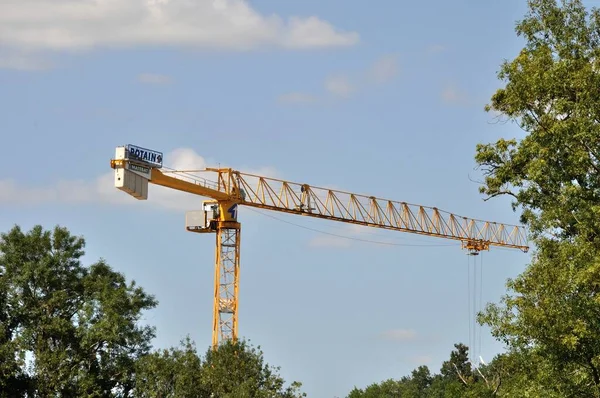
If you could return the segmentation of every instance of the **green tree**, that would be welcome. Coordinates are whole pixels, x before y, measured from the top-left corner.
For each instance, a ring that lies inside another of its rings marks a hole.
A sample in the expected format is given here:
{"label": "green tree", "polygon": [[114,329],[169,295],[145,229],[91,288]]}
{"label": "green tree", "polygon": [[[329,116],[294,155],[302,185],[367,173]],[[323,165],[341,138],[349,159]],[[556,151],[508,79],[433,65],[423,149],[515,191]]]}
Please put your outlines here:
{"label": "green tree", "polygon": [[[16,359],[3,362],[0,384],[18,390],[18,395],[30,390],[32,396],[126,397],[131,395],[134,385],[134,363],[149,351],[154,332],[153,327],[137,325],[143,310],[154,308],[156,301],[133,282],[127,283],[123,275],[114,271],[102,260],[85,268],[80,260],[84,253],[84,238],[72,236],[66,228],[56,227],[51,231],[45,231],[39,224],[26,234],[17,226],[0,236],[0,298],[3,302],[0,312],[0,356]],[[31,370],[24,372],[24,361],[26,352],[32,355]]]}
{"label": "green tree", "polygon": [[11,311],[12,307],[12,303],[9,299],[7,279],[5,275],[5,268],[0,261],[0,397],[14,397],[23,396],[30,388],[30,381],[28,376],[22,371],[25,364],[25,355],[24,351],[20,350],[13,338],[17,332],[19,321],[17,316]]}
{"label": "green tree", "polygon": [[523,350],[513,350],[499,355],[490,363],[488,373],[494,375],[500,386],[497,397],[536,397],[561,398],[578,395],[572,393],[575,389],[569,373],[565,373],[555,368],[554,364],[544,356],[539,354],[536,349],[530,349]]}
{"label": "green tree", "polygon": [[536,251],[532,262],[523,274],[507,283],[509,292],[499,305],[489,305],[479,320],[491,327],[492,333],[507,344],[513,352],[523,353],[520,360],[536,358],[529,365],[545,371],[546,375],[536,374],[530,382],[544,385],[520,387],[557,392],[559,396],[580,397],[600,396],[600,211],[600,77],[600,12],[594,8],[588,11],[580,0],[528,0],[528,14],[516,26],[516,33],[525,39],[526,44],[515,59],[503,63],[498,76],[507,84],[495,93],[486,109],[498,112],[518,124],[526,133],[523,139],[502,139],[493,144],[481,144],[477,146],[476,160],[484,171],[485,179],[481,192],[491,197],[509,194],[513,199],[513,209],[521,208],[521,219],[530,229]]}
{"label": "green tree", "polygon": [[523,208],[522,221],[529,225],[534,237],[546,236],[571,240],[579,237],[586,241],[600,239],[600,181],[597,177],[600,170],[600,97],[597,92],[600,85],[600,14],[596,8],[588,13],[580,0],[564,0],[561,8],[555,0],[529,0],[529,13],[516,26],[517,35],[525,38],[526,45],[515,59],[503,63],[498,76],[507,84],[494,94],[486,110],[500,113],[518,124],[527,134],[521,141],[500,139],[496,144],[478,144],[476,159],[485,171],[485,182],[480,191],[490,196],[511,195],[514,199],[513,206]]}
{"label": "green tree", "polygon": [[432,377],[430,371],[428,367],[423,365],[412,371],[411,376],[410,384],[413,390],[413,394],[415,397],[419,397],[423,396],[429,388],[432,382]]}
{"label": "green tree", "polygon": [[392,398],[409,396],[402,393],[407,379],[398,381],[392,379],[388,379],[379,383],[374,383],[368,386],[363,390],[355,387],[346,398]]}
{"label": "green tree", "polygon": [[301,384],[296,382],[285,388],[285,381],[277,373],[278,369],[265,364],[260,348],[254,348],[243,340],[222,342],[216,349],[209,348],[203,359],[198,355],[194,343],[188,338],[182,342],[180,347],[155,352],[142,358],[138,363],[137,367],[135,396],[143,398],[209,398],[213,397],[228,398],[293,398],[305,396],[300,390]]}
{"label": "green tree", "polygon": [[451,351],[449,360],[443,362],[440,371],[441,376],[449,380],[459,381],[465,378],[469,378],[472,373],[471,363],[469,361],[469,350],[467,346],[461,343],[459,343],[454,345],[455,349]]}
{"label": "green tree", "polygon": [[[139,323],[142,312],[157,306],[156,300],[133,282],[128,283],[123,275],[113,271],[103,259],[85,268],[81,262],[85,244],[84,238],[72,236],[66,228],[56,227],[48,232],[38,225],[26,234],[17,225],[7,233],[0,234],[0,397],[120,397],[165,398],[177,397],[294,398],[306,395],[299,392],[300,383],[294,382],[288,388],[276,369],[265,363],[262,352],[243,341],[226,341],[214,350],[209,348],[203,360],[197,353],[194,343],[187,337],[179,347],[150,352],[154,328]],[[30,364],[26,363],[26,354],[30,354]]]}
{"label": "green tree", "polygon": [[451,351],[449,359],[442,364],[439,374],[432,375],[427,366],[420,366],[412,371],[410,376],[405,376],[397,380],[390,379],[379,383],[374,383],[368,386],[364,390],[354,387],[347,396],[347,398],[478,398],[490,398],[498,396],[499,386],[499,380],[496,369],[488,369],[484,367],[475,371],[468,360],[468,347],[460,343],[454,345],[455,349]]}
{"label": "green tree", "polygon": [[210,397],[210,393],[202,383],[202,361],[198,354],[194,343],[187,337],[178,348],[165,349],[154,352],[141,358],[136,365],[136,385],[135,396],[141,398],[176,398]]}
{"label": "green tree", "polygon": [[254,347],[241,338],[236,341],[226,340],[220,344],[216,350],[209,348],[206,353],[203,361],[201,378],[203,387],[215,396],[226,398],[276,398],[292,398],[306,396],[300,390],[301,384],[293,381],[290,386],[285,387],[285,381],[278,373],[279,369],[266,364],[260,347]]}
{"label": "green tree", "polygon": [[440,371],[439,375],[436,375],[431,379],[430,386],[427,390],[427,395],[421,395],[433,398],[475,397],[480,398],[493,397],[497,386],[483,376],[487,372],[483,369],[475,370],[469,361],[469,350],[467,346],[461,343],[453,345],[455,349],[451,351],[449,360],[443,362]]}
{"label": "green tree", "polygon": [[540,246],[536,259],[524,273],[515,279],[508,282],[508,288],[514,294],[505,296],[500,305],[489,305],[480,319],[491,326],[493,335],[504,341],[510,347],[517,350],[535,350],[537,356],[541,356],[544,361],[535,361],[530,365],[539,366],[546,360],[558,373],[554,378],[536,377],[540,381],[555,384],[560,380],[564,386],[569,386],[568,396],[600,396],[598,374],[600,354],[600,327],[598,320],[600,313],[600,301],[598,295],[600,284],[600,256],[593,244],[584,245],[546,240]]}

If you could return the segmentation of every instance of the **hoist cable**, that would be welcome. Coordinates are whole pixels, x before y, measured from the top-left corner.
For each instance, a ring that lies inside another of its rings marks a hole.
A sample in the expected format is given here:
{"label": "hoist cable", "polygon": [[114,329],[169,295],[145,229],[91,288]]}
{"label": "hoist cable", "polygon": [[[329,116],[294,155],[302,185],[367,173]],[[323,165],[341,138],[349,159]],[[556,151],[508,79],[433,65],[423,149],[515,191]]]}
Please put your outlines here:
{"label": "hoist cable", "polygon": [[[479,311],[483,311],[483,266],[482,257],[480,257],[480,282],[479,287],[480,291],[479,306]],[[481,356],[481,344],[482,346],[481,339],[481,325],[479,325],[480,330],[479,333],[479,339],[478,346],[479,356]]]}

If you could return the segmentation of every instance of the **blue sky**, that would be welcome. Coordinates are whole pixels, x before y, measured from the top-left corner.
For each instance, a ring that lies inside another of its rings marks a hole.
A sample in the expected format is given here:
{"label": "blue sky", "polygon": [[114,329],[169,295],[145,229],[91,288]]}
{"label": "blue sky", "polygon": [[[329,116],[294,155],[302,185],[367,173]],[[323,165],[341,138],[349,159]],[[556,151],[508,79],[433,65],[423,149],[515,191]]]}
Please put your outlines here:
{"label": "blue sky", "polygon": [[[0,9],[0,130],[3,146],[0,174],[0,229],[5,231],[16,223],[27,229],[39,223],[49,228],[59,223],[87,239],[87,263],[102,258],[156,296],[161,304],[145,318],[158,329],[156,347],[172,346],[189,333],[203,352],[211,342],[213,237],[184,232],[184,211],[199,208],[202,199],[152,186],[146,203],[137,201],[114,188],[109,163],[116,146],[131,143],[165,152],[165,164],[179,169],[221,165],[296,181],[431,206],[470,217],[510,223],[518,222],[506,198],[484,202],[474,181],[482,177],[473,160],[476,143],[523,135],[515,125],[498,123],[482,108],[501,83],[495,77],[501,61],[515,56],[523,43],[514,35],[514,23],[525,13],[525,1],[327,2],[313,0],[197,1],[191,6],[182,0],[78,2],[74,0],[1,2]],[[240,310],[240,334],[263,347],[268,363],[281,366],[284,378],[303,382],[305,391],[312,397],[345,396],[352,387],[403,376],[422,363],[437,371],[457,341],[469,343],[467,256],[454,242],[402,233],[352,229],[341,223],[241,209],[242,235]],[[483,301],[499,301],[506,279],[522,272],[530,257],[516,250],[493,249],[479,257],[483,264]],[[488,360],[503,349],[483,327],[481,355]],[[336,238],[303,227],[350,237],[396,243],[390,246]]]}

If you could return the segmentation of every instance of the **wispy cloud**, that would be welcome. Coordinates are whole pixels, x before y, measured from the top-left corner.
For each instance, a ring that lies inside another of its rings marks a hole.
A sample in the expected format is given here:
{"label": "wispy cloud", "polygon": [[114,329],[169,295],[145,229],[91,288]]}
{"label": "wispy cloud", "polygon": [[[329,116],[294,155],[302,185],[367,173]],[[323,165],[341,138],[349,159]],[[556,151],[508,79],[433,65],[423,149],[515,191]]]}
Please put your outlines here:
{"label": "wispy cloud", "polygon": [[281,103],[294,103],[298,104],[302,103],[306,104],[307,103],[313,103],[317,101],[317,98],[314,96],[309,94],[298,92],[291,92],[279,96],[277,100]]}
{"label": "wispy cloud", "polygon": [[137,79],[140,83],[149,84],[163,85],[171,83],[174,80],[169,76],[160,74],[148,73],[143,73],[138,75]]}
{"label": "wispy cloud", "polygon": [[385,339],[391,341],[401,342],[412,341],[416,339],[417,335],[416,331],[409,329],[394,329],[383,332],[381,336]]}
{"label": "wispy cloud", "polygon": [[324,86],[327,92],[335,96],[344,98],[348,97],[355,91],[355,87],[353,85],[346,76],[342,75],[332,76],[326,79]]}
{"label": "wispy cloud", "polygon": [[10,53],[0,53],[0,69],[8,69],[26,71],[41,71],[50,69],[54,66],[50,61],[33,55],[16,52]]}
{"label": "wispy cloud", "polygon": [[197,48],[219,48],[235,50],[250,50],[262,47],[279,47],[291,49],[302,49],[351,46],[359,42],[359,34],[351,31],[344,31],[315,16],[305,17],[292,16],[286,19],[276,14],[262,14],[253,8],[248,0],[193,1],[175,0],[84,1],[76,0],[46,1],[36,0],[0,1],[0,44],[11,47],[44,50],[79,50],[100,47],[147,46],[189,46]]}
{"label": "wispy cloud", "polygon": [[432,44],[426,48],[426,53],[430,55],[432,55],[444,52],[447,50],[446,46],[444,46],[440,44]]}
{"label": "wispy cloud", "polygon": [[468,103],[468,97],[465,92],[464,92],[458,87],[454,84],[447,84],[443,89],[440,94],[442,101],[448,104],[455,105],[459,105]]}
{"label": "wispy cloud", "polygon": [[[150,184],[149,183],[148,201],[139,201],[114,187],[114,172],[110,171],[90,181],[82,180],[61,180],[45,186],[27,186],[12,180],[5,179],[0,181],[0,205],[7,205],[30,206],[44,204],[107,204],[127,206],[149,206],[176,211],[185,211],[199,208],[201,201],[198,196]],[[194,170],[203,169],[208,166],[205,159],[190,148],[180,148],[167,153],[164,158],[168,160],[169,167],[176,170]],[[266,167],[253,170],[249,169],[243,170],[249,173],[274,177],[278,177],[277,172],[271,168]]]}
{"label": "wispy cloud", "polygon": [[[325,94],[334,99],[348,99],[358,92],[369,89],[375,85],[379,85],[392,82],[398,75],[399,71],[398,56],[395,54],[386,54],[377,59],[364,69],[360,71],[350,72],[342,72],[334,73],[324,79],[323,83],[323,87]],[[277,97],[278,102],[299,103],[314,102],[320,100],[319,96],[309,94],[300,92],[294,92]]]}
{"label": "wispy cloud", "polygon": [[352,94],[358,91],[366,90],[375,84],[379,84],[388,83],[394,80],[397,76],[399,72],[398,58],[396,54],[386,54],[372,62],[366,69],[354,74],[353,78],[349,73],[339,74],[329,77],[325,82],[325,87],[328,92],[342,98],[347,98]]}
{"label": "wispy cloud", "polygon": [[392,54],[386,55],[376,60],[370,68],[368,73],[373,80],[377,83],[384,83],[389,81],[393,79],[398,75],[399,69],[397,58],[397,55]]}
{"label": "wispy cloud", "polygon": [[410,358],[410,361],[415,364],[418,365],[426,365],[432,362],[432,357],[428,355],[418,355]]}

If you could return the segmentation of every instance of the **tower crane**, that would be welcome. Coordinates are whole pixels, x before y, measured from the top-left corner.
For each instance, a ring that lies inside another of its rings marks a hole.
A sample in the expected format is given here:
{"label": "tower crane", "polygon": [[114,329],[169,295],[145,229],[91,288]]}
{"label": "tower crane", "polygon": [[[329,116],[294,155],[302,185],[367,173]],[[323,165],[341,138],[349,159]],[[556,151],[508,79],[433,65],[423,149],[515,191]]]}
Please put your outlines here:
{"label": "tower crane", "polygon": [[475,255],[494,246],[528,251],[526,232],[521,226],[471,219],[443,211],[437,208],[412,204],[298,183],[246,173],[228,168],[208,168],[201,170],[175,170],[163,168],[163,153],[132,145],[116,147],[115,157],[110,163],[114,171],[115,187],[140,200],[148,199],[148,183],[209,198],[203,202],[202,210],[186,212],[186,231],[198,233],[216,233],[212,343],[215,348],[221,340],[236,339],[238,335],[238,311],[241,225],[237,218],[239,205],[335,221],[460,241],[462,248]]}

